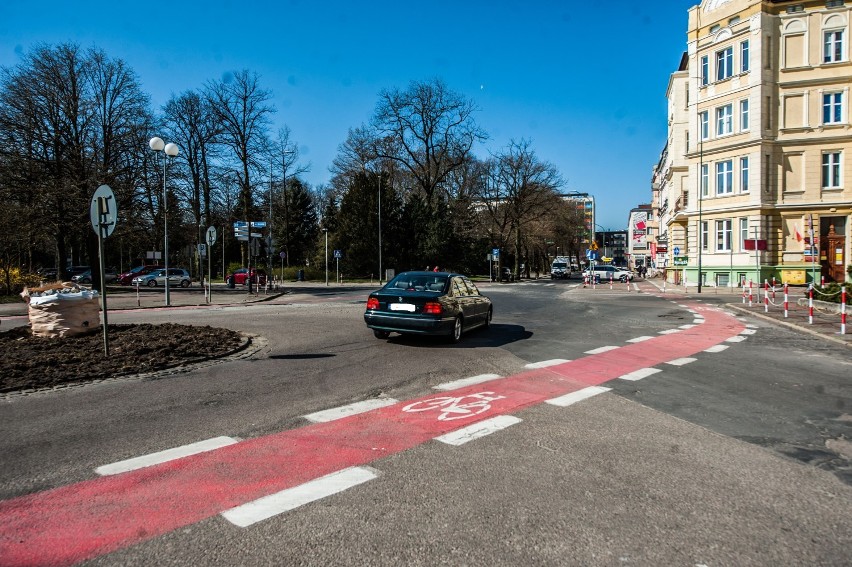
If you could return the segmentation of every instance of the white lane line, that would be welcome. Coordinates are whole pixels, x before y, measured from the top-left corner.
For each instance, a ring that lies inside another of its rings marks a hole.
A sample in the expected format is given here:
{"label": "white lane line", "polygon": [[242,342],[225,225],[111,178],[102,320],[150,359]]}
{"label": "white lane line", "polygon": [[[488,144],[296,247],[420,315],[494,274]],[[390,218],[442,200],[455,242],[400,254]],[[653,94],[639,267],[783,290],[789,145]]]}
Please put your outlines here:
{"label": "white lane line", "polygon": [[757,325],[753,324],[746,324],[746,327],[749,328],[757,329],[758,327]]}
{"label": "white lane line", "polygon": [[719,344],[721,345],[715,345],[709,348],[704,350],[704,352],[712,353],[716,353],[721,352],[729,348],[729,346],[727,345],[723,345]]}
{"label": "white lane line", "polygon": [[478,384],[501,378],[503,376],[496,374],[483,374],[461,379],[454,381],[433,386],[433,389],[440,390],[455,390],[466,386]]}
{"label": "white lane line", "polygon": [[139,469],[216,449],[237,443],[238,440],[230,437],[223,436],[161,451],[125,460],[95,468],[96,475],[112,475]]}
{"label": "white lane line", "polygon": [[599,394],[607,392],[611,390],[611,388],[592,386],[552,399],[546,400],[546,403],[561,407],[567,407],[573,404]]}
{"label": "white lane line", "polygon": [[334,494],[376,478],[378,474],[375,470],[367,467],[350,467],[305,483],[233,508],[221,513],[223,517],[232,523],[240,527],[247,527],[253,524],[309,503]]}
{"label": "white lane line", "polygon": [[666,364],[677,366],[682,366],[696,361],[698,359],[694,358],[684,357],[686,358],[680,358],[676,359],[666,362]]}
{"label": "white lane line", "polygon": [[650,336],[641,336],[629,340],[625,342],[634,343],[642,342],[656,337]]}
{"label": "white lane line", "polygon": [[678,327],[683,330],[687,330],[695,327],[697,325],[695,324],[685,324]]}
{"label": "white lane line", "polygon": [[636,381],[660,372],[663,370],[655,368],[643,368],[627,374],[620,376],[619,379],[631,381]]}
{"label": "white lane line", "polygon": [[681,329],[677,328],[673,328],[675,329],[670,329],[658,332],[660,333],[658,334],[664,334],[662,335],[677,333],[681,331]]}
{"label": "white lane line", "polygon": [[385,407],[398,403],[398,400],[390,398],[376,398],[338,407],[309,414],[302,416],[306,419],[313,422],[328,422]]}
{"label": "white lane line", "polygon": [[499,431],[522,421],[521,419],[510,415],[500,415],[471,425],[455,431],[436,437],[435,440],[451,445],[458,446],[463,444]]}
{"label": "white lane line", "polygon": [[739,335],[752,335],[756,333],[758,331],[755,329],[750,329],[745,329],[739,333],[741,334]]}
{"label": "white lane line", "polygon": [[738,335],[738,336],[731,337],[725,340],[725,342],[729,342],[734,343],[745,341],[747,337]]}
{"label": "white lane line", "polygon": [[585,351],[585,354],[599,354],[610,351],[620,348],[619,346],[605,346],[587,351]]}
{"label": "white lane line", "polygon": [[693,319],[693,323],[696,324],[700,324],[705,322],[705,319],[702,317],[697,317]]}
{"label": "white lane line", "polygon": [[552,359],[550,360],[541,361],[539,362],[526,364],[525,367],[531,369],[544,368],[564,363],[571,362],[571,360],[563,359]]}

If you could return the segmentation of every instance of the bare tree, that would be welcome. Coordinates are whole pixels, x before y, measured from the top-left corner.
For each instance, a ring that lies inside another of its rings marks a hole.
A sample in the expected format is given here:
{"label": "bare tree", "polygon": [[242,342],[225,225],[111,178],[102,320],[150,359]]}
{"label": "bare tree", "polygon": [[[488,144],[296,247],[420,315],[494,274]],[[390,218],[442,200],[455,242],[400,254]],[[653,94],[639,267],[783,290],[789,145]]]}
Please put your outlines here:
{"label": "bare tree", "polygon": [[434,79],[430,81],[412,82],[406,91],[395,89],[382,91],[375,113],[371,121],[369,134],[355,139],[370,143],[367,155],[397,163],[412,176],[430,208],[435,206],[435,194],[447,180],[449,175],[467,162],[474,143],[485,140],[487,136],[475,123],[473,116],[477,109],[473,102],[447,88],[442,80]]}
{"label": "bare tree", "polygon": [[269,103],[272,95],[269,91],[260,88],[258,74],[243,70],[230,75],[225,80],[208,83],[206,92],[216,118],[222,129],[222,143],[232,151],[239,168],[237,172],[241,190],[240,197],[242,210],[246,221],[250,221],[255,208],[252,195],[254,187],[252,181],[254,174],[260,176],[264,168],[264,156],[268,155],[265,150],[269,147],[268,132],[270,116],[275,110]]}

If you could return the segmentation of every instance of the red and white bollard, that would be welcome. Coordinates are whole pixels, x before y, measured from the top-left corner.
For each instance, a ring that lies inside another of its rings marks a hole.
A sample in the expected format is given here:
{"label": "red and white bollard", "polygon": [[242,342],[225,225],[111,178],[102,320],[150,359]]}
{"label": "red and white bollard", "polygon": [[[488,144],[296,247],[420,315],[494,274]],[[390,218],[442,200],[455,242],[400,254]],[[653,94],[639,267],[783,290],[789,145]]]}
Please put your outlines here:
{"label": "red and white bollard", "polygon": [[769,313],[769,286],[768,281],[769,280],[765,279],[764,298],[765,313]]}
{"label": "red and white bollard", "polygon": [[788,284],[784,283],[784,317],[787,318],[788,316]]}
{"label": "red and white bollard", "polygon": [[823,288],[825,287],[825,276],[821,276],[821,282],[820,287]]}
{"label": "red and white bollard", "polygon": [[611,272],[610,274],[610,288],[612,291],[613,287],[613,276]]}
{"label": "red and white bollard", "polygon": [[773,302],[775,301],[776,297],[776,280],[774,276],[773,275],[772,284],[772,298]]}
{"label": "red and white bollard", "polygon": [[749,280],[749,287],[748,291],[749,301],[749,307],[753,307],[753,280]]}
{"label": "red and white bollard", "polygon": [[746,284],[744,279],[742,282],[742,303],[745,304],[746,302],[746,298],[747,294],[746,289]]}
{"label": "red and white bollard", "polygon": [[813,284],[812,284],[809,289],[809,324],[813,324]]}
{"label": "red and white bollard", "polygon": [[845,335],[846,333],[846,313],[847,295],[845,285],[841,291],[841,330],[840,334]]}

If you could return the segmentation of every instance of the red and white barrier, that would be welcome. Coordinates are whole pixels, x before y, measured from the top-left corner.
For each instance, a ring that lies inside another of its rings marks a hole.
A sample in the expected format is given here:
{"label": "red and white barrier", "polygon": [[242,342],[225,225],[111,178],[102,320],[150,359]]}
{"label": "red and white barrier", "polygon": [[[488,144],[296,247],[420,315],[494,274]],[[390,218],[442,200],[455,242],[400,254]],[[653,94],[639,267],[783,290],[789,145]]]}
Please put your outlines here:
{"label": "red and white barrier", "polygon": [[769,280],[765,279],[764,296],[764,301],[765,313],[769,313],[769,286],[768,281]]}
{"label": "red and white barrier", "polygon": [[748,298],[749,300],[749,307],[753,307],[753,281],[749,280]]}
{"label": "red and white barrier", "polygon": [[809,324],[813,324],[813,283],[809,288]]}
{"label": "red and white barrier", "polygon": [[784,283],[784,317],[787,318],[788,316],[788,284]]}
{"label": "red and white barrier", "polygon": [[847,295],[845,285],[841,292],[841,329],[840,334],[845,335],[846,333],[846,313]]}

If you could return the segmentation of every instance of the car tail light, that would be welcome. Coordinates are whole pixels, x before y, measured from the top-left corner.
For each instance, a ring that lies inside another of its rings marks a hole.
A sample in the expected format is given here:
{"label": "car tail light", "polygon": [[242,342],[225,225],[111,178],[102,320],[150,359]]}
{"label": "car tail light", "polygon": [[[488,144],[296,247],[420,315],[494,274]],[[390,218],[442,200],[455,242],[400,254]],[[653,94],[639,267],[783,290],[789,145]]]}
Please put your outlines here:
{"label": "car tail light", "polygon": [[423,311],[424,314],[441,315],[442,313],[442,305],[437,302],[428,302],[424,304]]}
{"label": "car tail light", "polygon": [[379,308],[379,302],[377,298],[370,297],[367,302],[366,307],[369,310],[374,310]]}

